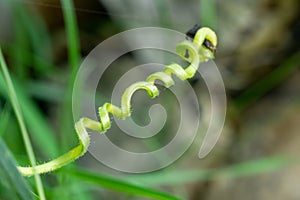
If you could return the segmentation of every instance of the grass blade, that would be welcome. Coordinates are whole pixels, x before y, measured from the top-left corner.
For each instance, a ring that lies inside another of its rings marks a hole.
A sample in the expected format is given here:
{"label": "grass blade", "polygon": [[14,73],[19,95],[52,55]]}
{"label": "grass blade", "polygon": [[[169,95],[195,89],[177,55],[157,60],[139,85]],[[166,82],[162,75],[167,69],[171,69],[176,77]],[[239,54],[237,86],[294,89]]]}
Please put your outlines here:
{"label": "grass blade", "polygon": [[[68,47],[68,54],[69,64],[71,71],[65,93],[64,100],[62,105],[60,121],[61,126],[60,127],[61,138],[60,140],[63,147],[64,148],[68,147],[73,137],[73,142],[75,138],[76,139],[75,135],[73,115],[72,114],[72,98],[73,86],[79,66],[81,57],[80,54],[79,36],[78,31],[76,16],[74,5],[74,0],[59,0],[62,6],[62,10],[63,14],[65,27],[66,31],[66,35]],[[65,196],[66,198],[72,193],[76,194],[76,198],[79,200],[85,200],[90,198],[87,194],[83,194],[79,192],[81,188],[75,184],[71,191],[65,192]],[[69,177],[63,176],[64,183],[69,184],[73,184],[73,180],[67,178]]]}
{"label": "grass blade", "polygon": [[156,190],[145,187],[140,186],[121,180],[109,177],[104,176],[99,174],[88,172],[81,169],[69,169],[67,170],[63,170],[64,173],[67,173],[81,180],[87,181],[98,185],[103,187],[106,188],[125,193],[130,194],[141,196],[150,197],[154,199],[163,200],[178,200],[179,198],[170,195]]}
{"label": "grass blade", "polygon": [[297,52],[283,63],[263,78],[253,85],[234,100],[234,105],[236,110],[240,112],[241,112],[247,108],[254,103],[265,94],[273,88],[278,85],[294,72],[298,67],[299,69],[300,57],[300,52]]}
{"label": "grass blade", "polygon": [[62,136],[61,141],[63,148],[70,143],[70,139],[75,135],[74,128],[74,122],[72,114],[72,96],[73,86],[77,71],[79,66],[80,56],[79,39],[75,11],[74,6],[72,0],[61,0],[62,9],[66,28],[66,36],[68,44],[68,50],[69,64],[71,71],[71,75],[70,75],[64,98],[65,98],[62,106],[61,119],[60,118],[61,123],[60,132]]}
{"label": "grass blade", "polygon": [[45,117],[34,101],[30,99],[29,95],[24,92],[25,90],[23,85],[16,81],[15,82],[15,86],[19,99],[22,99],[22,102],[20,102],[21,107],[24,113],[25,119],[29,127],[35,127],[31,129],[31,131],[35,138],[36,143],[40,145],[37,146],[41,147],[41,150],[45,155],[53,157],[57,156],[59,151],[58,144],[54,135],[55,135],[46,120]]}
{"label": "grass blade", "polygon": [[180,185],[195,182],[201,182],[206,181],[215,180],[221,177],[225,177],[234,178],[239,177],[250,176],[269,172],[283,168],[292,163],[292,159],[284,157],[278,156],[273,156],[275,157],[264,158],[252,161],[245,162],[232,165],[227,167],[223,167],[219,169],[212,169],[190,170],[180,170],[163,172],[156,172],[148,174],[140,175],[134,175],[126,177],[125,180],[141,184],[148,186],[159,186],[166,185],[170,186],[175,185]]}
{"label": "grass blade", "polygon": [[[8,94],[18,122],[20,127],[24,143],[25,143],[25,147],[32,167],[34,167],[36,162],[33,150],[25,124],[17,97],[13,85],[12,81],[8,72],[7,66],[3,56],[1,48],[0,49],[0,60],[1,70],[4,77],[7,89]],[[45,196],[43,187],[41,179],[39,175],[35,173],[34,177],[39,195],[42,200],[45,199]]]}
{"label": "grass blade", "polygon": [[[43,154],[47,156],[54,157],[58,155],[59,150],[58,145],[55,139],[54,134],[41,111],[31,98],[24,92],[24,87],[15,80],[14,83],[17,95],[17,97],[20,101],[19,102],[24,115],[25,120],[29,127],[33,127],[31,130],[32,135],[34,136],[34,140],[36,144],[39,144],[39,147],[43,147],[40,150]],[[5,96],[5,84],[3,79],[0,75],[0,91],[1,95]]]}
{"label": "grass blade", "polygon": [[[75,15],[73,1],[71,0],[61,0],[61,1],[66,29],[66,31],[68,42],[68,49],[69,63],[72,70],[72,72],[71,77],[75,78],[79,64],[80,59],[79,46],[79,41],[76,17]],[[72,84],[73,86],[73,82],[72,80]]]}
{"label": "grass blade", "polygon": [[16,167],[16,164],[10,152],[0,137],[0,153],[1,157],[0,162],[0,171],[3,172],[1,178],[1,182],[5,181],[6,179],[10,187],[8,188],[18,194],[19,197],[24,200],[29,200],[33,199],[33,196],[31,192],[29,187],[24,179],[19,172]]}
{"label": "grass blade", "polygon": [[0,119],[0,127],[1,133],[0,131],[0,136],[1,138],[4,134],[4,129],[5,131],[8,124],[10,117],[10,105],[6,104],[5,104],[4,108],[1,110],[0,117],[1,121]]}

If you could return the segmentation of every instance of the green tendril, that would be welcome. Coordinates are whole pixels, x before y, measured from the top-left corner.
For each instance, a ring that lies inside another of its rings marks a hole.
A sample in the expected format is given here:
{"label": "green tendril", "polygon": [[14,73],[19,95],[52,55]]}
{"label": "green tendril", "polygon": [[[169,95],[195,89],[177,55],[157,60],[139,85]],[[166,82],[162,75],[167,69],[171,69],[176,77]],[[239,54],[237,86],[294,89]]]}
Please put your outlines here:
{"label": "green tendril", "polygon": [[[49,162],[40,165],[36,165],[34,169],[31,167],[18,167],[19,171],[25,176],[30,176],[34,175],[34,171],[39,174],[49,172],[60,168],[75,160],[86,153],[87,150],[90,143],[90,138],[87,132],[88,129],[97,131],[104,134],[111,126],[109,114],[111,114],[122,119],[131,116],[131,98],[136,91],[142,89],[147,91],[148,94],[152,99],[159,95],[159,90],[155,85],[155,81],[158,80],[162,82],[168,88],[175,84],[172,78],[172,75],[176,75],[179,79],[184,80],[188,79],[194,76],[201,62],[204,62],[214,58],[214,50],[217,44],[217,36],[211,29],[203,27],[196,31],[193,41],[186,40],[178,44],[176,48],[176,53],[183,59],[191,64],[185,69],[178,64],[174,63],[166,66],[162,72],[157,72],[152,74],[144,81],[135,83],[129,86],[124,92],[121,101],[121,106],[120,108],[110,103],[106,103],[98,109],[98,111],[100,122],[87,118],[82,118],[77,122],[75,124],[75,128],[79,141],[79,145],[65,154]],[[208,40],[210,47],[207,47],[205,44]]]}

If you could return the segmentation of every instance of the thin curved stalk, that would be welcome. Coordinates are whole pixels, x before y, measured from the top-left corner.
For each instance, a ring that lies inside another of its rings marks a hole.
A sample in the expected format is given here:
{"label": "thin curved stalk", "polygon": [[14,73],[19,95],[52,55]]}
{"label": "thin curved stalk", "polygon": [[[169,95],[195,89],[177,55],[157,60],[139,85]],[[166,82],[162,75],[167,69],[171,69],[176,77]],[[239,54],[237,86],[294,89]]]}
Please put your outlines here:
{"label": "thin curved stalk", "polygon": [[35,157],[31,143],[25,124],[20,107],[16,93],[11,79],[8,71],[7,66],[2,53],[1,46],[0,49],[0,63],[2,74],[3,74],[7,89],[8,94],[14,111],[21,130],[22,137],[24,142],[26,151],[28,155],[31,165],[32,165],[31,170],[31,175],[34,175],[34,177],[40,199],[45,199],[45,195],[42,182],[40,177],[36,170],[35,169],[36,165],[36,161]]}
{"label": "thin curved stalk", "polygon": [[[214,58],[214,51],[217,44],[217,38],[214,32],[208,28],[202,28],[194,27],[193,31],[195,31],[193,41],[186,40],[178,44],[176,48],[177,54],[183,59],[189,62],[190,64],[186,69],[177,64],[171,64],[166,66],[162,72],[157,72],[152,74],[144,81],[135,83],[129,86],[124,92],[121,101],[121,107],[119,107],[109,103],[105,103],[103,106],[99,107],[98,112],[100,120],[99,122],[88,118],[82,118],[77,122],[75,124],[75,128],[79,141],[79,145],[65,154],[44,164],[38,165],[35,168],[36,173],[46,173],[60,168],[64,166],[85,154],[90,143],[90,138],[87,132],[87,129],[98,131],[101,133],[105,133],[111,126],[109,114],[111,114],[123,119],[131,115],[131,99],[134,93],[138,90],[146,90],[148,94],[152,99],[159,95],[159,90],[155,85],[155,81],[159,80],[163,82],[167,88],[173,85],[174,83],[172,76],[173,74],[182,80],[185,80],[194,76],[198,68],[200,63]],[[19,167],[20,172],[25,176],[29,176],[33,175],[34,171],[32,167]]]}

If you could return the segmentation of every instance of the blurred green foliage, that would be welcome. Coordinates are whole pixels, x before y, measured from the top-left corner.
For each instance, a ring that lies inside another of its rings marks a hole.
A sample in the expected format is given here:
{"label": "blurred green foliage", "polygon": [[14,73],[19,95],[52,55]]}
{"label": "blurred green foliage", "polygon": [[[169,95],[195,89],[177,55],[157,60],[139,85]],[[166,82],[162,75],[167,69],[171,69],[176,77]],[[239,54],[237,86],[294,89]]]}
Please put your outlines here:
{"label": "blurred green foliage", "polygon": [[[200,12],[182,13],[172,18],[170,6],[166,1],[155,1],[159,15],[159,21],[154,23],[147,21],[147,16],[130,18],[128,13],[107,13],[108,11],[83,10],[79,7],[75,9],[72,0],[64,0],[50,3],[46,2],[30,1],[7,0],[0,3],[10,13],[0,20],[8,20],[9,28],[0,31],[8,32],[9,37],[4,39],[0,38],[0,45],[5,55],[16,92],[18,101],[20,105],[38,163],[48,160],[62,154],[78,142],[74,131],[71,106],[72,88],[76,73],[83,55],[90,50],[87,44],[95,45],[100,41],[121,30],[131,27],[137,27],[143,25],[158,25],[175,28],[182,31],[191,26],[200,18],[201,24],[218,29],[217,1],[200,0],[195,2],[201,7],[186,8],[182,6],[181,10],[196,9]],[[175,199],[179,196],[187,197],[187,191],[182,186],[193,183],[206,183],[224,175],[232,178],[270,172],[281,168],[291,163],[289,159],[278,157],[272,157],[247,162],[240,164],[232,162],[228,167],[198,170],[186,168],[172,171],[168,168],[164,170],[148,174],[124,176],[114,173],[108,174],[87,171],[77,167],[78,162],[59,171],[42,176],[42,182],[47,199],[109,199],[111,194],[113,199],[140,199],[135,195],[140,195],[157,199]],[[23,140],[7,94],[10,89],[6,87],[2,76],[0,76],[0,167],[0,199],[32,199],[37,192],[37,186],[32,178],[24,178],[17,172],[15,158],[20,165],[29,165]],[[239,114],[248,108],[297,70],[300,57],[299,52],[290,56],[272,72],[267,75],[229,102],[231,110]],[[63,31],[46,21],[45,14],[39,10],[39,6],[50,9],[50,17],[64,22]],[[87,31],[82,31],[81,14],[86,12],[91,14],[86,22]],[[195,16],[195,21],[190,21],[188,14]],[[113,193],[105,188],[122,193],[123,194]],[[120,15],[123,21],[116,20]],[[167,194],[174,192],[174,196]],[[95,40],[90,39],[92,34]],[[63,20],[56,16],[62,16]],[[178,184],[182,190],[178,190]]]}

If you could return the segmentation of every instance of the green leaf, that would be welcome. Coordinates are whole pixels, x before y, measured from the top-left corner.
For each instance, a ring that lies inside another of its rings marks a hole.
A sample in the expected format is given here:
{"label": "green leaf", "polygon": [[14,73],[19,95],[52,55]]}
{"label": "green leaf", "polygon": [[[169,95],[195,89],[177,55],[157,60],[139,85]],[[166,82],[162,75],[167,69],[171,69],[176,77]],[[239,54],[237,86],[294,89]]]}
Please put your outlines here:
{"label": "green leaf", "polygon": [[154,199],[163,200],[178,200],[179,198],[170,195],[156,190],[145,187],[144,187],[127,182],[123,180],[117,180],[119,179],[109,177],[94,173],[85,171],[81,169],[66,169],[68,170],[63,169],[63,172],[71,175],[78,178],[79,179],[102,186],[102,187],[125,193],[130,194],[141,196],[150,197]]}
{"label": "green leaf", "polygon": [[[20,128],[26,151],[30,161],[30,164],[34,167],[36,162],[35,157],[31,143],[25,123],[23,118],[22,113],[16,93],[10,75],[8,71],[7,65],[3,56],[1,48],[0,49],[0,64],[1,72],[0,79],[2,79],[2,75],[3,73],[3,77],[6,87],[5,86],[11,104],[17,119]],[[39,194],[41,199],[45,199],[45,196],[41,179],[39,175],[35,173],[34,176],[37,188]]]}
{"label": "green leaf", "polygon": [[[42,113],[35,103],[29,97],[24,91],[23,87],[14,79],[14,83],[16,90],[17,97],[19,100],[20,105],[24,115],[24,118],[26,122],[30,128],[30,132],[32,133],[33,139],[41,148],[40,151],[44,153],[45,155],[54,157],[54,156],[58,155],[58,145],[55,139],[54,134]],[[6,93],[5,92],[5,84],[3,79],[1,75],[0,78],[0,93],[7,98],[8,98]]]}
{"label": "green leaf", "polygon": [[10,116],[10,106],[7,104],[6,103],[2,111],[0,108],[0,128],[1,132],[0,133],[0,137],[2,137],[4,133],[3,129],[4,130],[6,130],[7,126],[9,122]]}
{"label": "green leaf", "polygon": [[29,95],[24,92],[25,90],[22,84],[21,84],[15,79],[14,78],[14,83],[17,94],[20,104],[24,114],[24,118],[26,122],[30,128],[30,132],[32,133],[33,139],[36,144],[39,144],[40,149],[44,154],[45,155],[53,157],[58,155],[59,150],[57,141],[56,140],[54,132],[53,132],[48,123],[45,117],[34,101],[30,99]]}
{"label": "green leaf", "polygon": [[280,156],[274,156],[241,163],[234,164],[230,166],[224,167],[217,169],[208,169],[186,170],[164,171],[155,172],[146,174],[136,175],[130,175],[124,178],[124,180],[131,182],[142,184],[148,186],[159,186],[166,185],[170,186],[179,185],[195,182],[200,182],[219,179],[221,177],[235,178],[238,177],[249,176],[259,174],[266,173],[283,168],[292,163],[293,159]]}
{"label": "green leaf", "polygon": [[300,56],[300,51],[293,55],[275,69],[263,78],[251,86],[244,92],[233,101],[234,105],[237,110],[237,111],[241,112],[257,101],[260,98],[272,89],[278,85],[291,75],[299,68]]}
{"label": "green leaf", "polygon": [[[79,66],[81,57],[80,53],[80,49],[79,36],[76,15],[75,8],[73,0],[60,0],[60,4],[61,3],[64,20],[66,34],[66,38],[68,47],[68,57],[70,70],[70,74],[67,87],[65,93],[63,102],[61,106],[60,123],[59,132],[61,136],[60,139],[63,148],[68,147],[71,141],[75,138],[74,123],[72,113],[72,98],[73,86]],[[67,197],[71,194],[76,193],[76,199],[88,199],[88,196],[79,192],[80,188],[75,185],[71,191],[67,191],[64,195]],[[69,179],[65,175],[62,179],[65,183],[69,184],[73,184],[73,180]]]}
{"label": "green leaf", "polygon": [[1,182],[5,182],[9,187],[9,193],[17,193],[20,198],[25,200],[29,200],[33,199],[33,196],[29,188],[29,187],[24,179],[21,175],[16,167],[16,163],[13,158],[10,152],[0,137],[0,157],[1,155],[0,163],[1,181]]}

